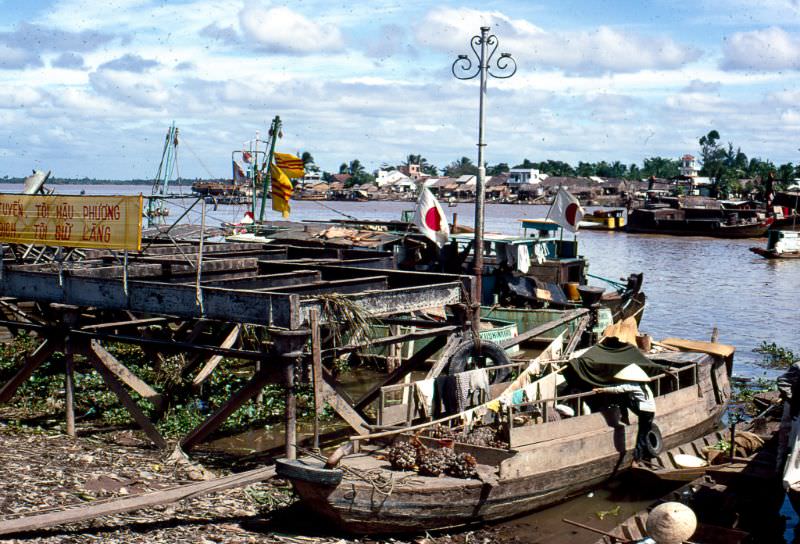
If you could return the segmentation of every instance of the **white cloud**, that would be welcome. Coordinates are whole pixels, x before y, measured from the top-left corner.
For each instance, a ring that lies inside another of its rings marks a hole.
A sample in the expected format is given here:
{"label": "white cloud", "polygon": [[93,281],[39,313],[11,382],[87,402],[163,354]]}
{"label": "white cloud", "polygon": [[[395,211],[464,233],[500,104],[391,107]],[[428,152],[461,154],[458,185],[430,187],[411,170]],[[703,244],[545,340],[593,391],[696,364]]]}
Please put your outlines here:
{"label": "white cloud", "polygon": [[619,30],[604,25],[590,31],[549,32],[525,20],[511,18],[500,12],[485,12],[464,8],[437,8],[428,13],[418,31],[418,39],[429,46],[450,52],[462,50],[468,51],[468,40],[480,26],[490,26],[501,42],[498,52],[509,51],[522,64],[532,64],[545,67],[554,67],[577,72],[634,72],[647,69],[662,69],[679,67],[699,58],[700,52],[695,48],[679,44],[665,36],[644,36]]}
{"label": "white cloud", "polygon": [[92,87],[97,93],[129,105],[150,108],[159,108],[165,105],[169,100],[170,94],[152,75],[138,74],[129,72],[111,71],[105,70],[91,73],[88,77]]}
{"label": "white cloud", "polygon": [[800,36],[791,34],[778,27],[770,27],[765,29],[746,32],[735,33],[728,39],[723,49],[723,58],[721,66],[725,69],[736,70],[769,71],[800,68]]}
{"label": "white cloud", "polygon": [[337,27],[317,23],[286,7],[278,7],[266,9],[257,7],[248,7],[240,11],[239,16],[241,27],[246,37],[256,43],[260,48],[271,52],[303,55],[336,51],[342,49],[343,45],[342,35]]}
{"label": "white cloud", "polygon": [[0,43],[0,69],[18,69],[30,66],[41,66],[41,61],[39,55],[23,49]]}

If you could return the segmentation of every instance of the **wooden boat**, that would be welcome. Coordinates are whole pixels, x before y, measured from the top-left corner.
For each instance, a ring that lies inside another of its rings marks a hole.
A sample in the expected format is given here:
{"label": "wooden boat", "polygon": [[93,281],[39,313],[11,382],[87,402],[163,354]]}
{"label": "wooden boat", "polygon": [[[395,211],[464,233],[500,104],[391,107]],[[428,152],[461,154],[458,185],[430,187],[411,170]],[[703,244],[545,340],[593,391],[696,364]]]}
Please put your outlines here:
{"label": "wooden boat", "polygon": [[[665,451],[632,469],[632,475],[645,479],[654,479],[664,482],[690,482],[710,471],[734,470],[754,460],[765,438],[752,433],[744,428],[736,432],[733,438],[736,442],[737,455],[733,461],[730,460],[730,441],[731,435],[729,430],[719,430]],[[720,457],[713,461],[714,453]]]}
{"label": "wooden boat", "polygon": [[627,231],[633,233],[642,233],[693,236],[706,236],[722,238],[744,238],[761,237],[766,233],[769,226],[769,221],[753,217],[743,218],[736,212],[731,212],[721,209],[716,210],[688,208],[660,207],[640,208],[631,211],[628,217]]}
{"label": "wooden boat", "polygon": [[580,227],[584,229],[607,231],[624,230],[626,224],[625,215],[625,209],[618,209],[596,210],[583,216]]}
{"label": "wooden boat", "polygon": [[[628,518],[609,531],[601,531],[585,525],[563,520],[569,523],[599,533],[604,533],[592,544],[636,544],[644,542],[655,542],[651,540],[647,540],[648,536],[646,526],[649,510],[645,509]],[[735,528],[735,522],[725,523],[718,521],[705,522],[698,520],[697,528],[691,538],[691,542],[695,544],[743,544],[750,541],[750,532]],[[668,494],[660,499],[657,503],[670,502],[687,502],[696,497],[701,497],[715,493],[724,494],[720,489],[712,490],[712,484],[700,478]]]}
{"label": "wooden boat", "polygon": [[[699,544],[758,542],[780,542],[785,521],[780,512],[784,496],[779,477],[775,470],[775,450],[777,427],[776,423],[761,437],[765,439],[765,446],[746,459],[739,459],[735,462],[706,467],[696,478],[664,496],[651,506],[668,502],[680,502],[688,506],[694,511],[698,521],[697,528],[690,541]],[[640,542],[647,537],[646,525],[649,508],[635,514],[605,533],[593,544],[611,544]],[[718,437],[726,437],[724,433],[714,433],[701,440],[712,442]],[[682,450],[693,451],[698,441],[683,445]],[[597,532],[601,531],[579,524],[585,528]]]}
{"label": "wooden boat", "polygon": [[[392,470],[385,458],[386,450],[375,444],[326,465],[312,458],[278,462],[277,475],[289,479],[301,499],[312,511],[345,531],[363,534],[417,532],[503,519],[548,506],[580,493],[630,467],[637,430],[635,415],[626,423],[618,407],[608,405],[591,414],[579,407],[592,402],[593,391],[571,395],[555,396],[500,409],[505,447],[478,446],[456,441],[453,447],[456,453],[470,453],[477,461],[478,479],[461,479],[450,476],[434,477]],[[729,381],[732,359],[708,354],[672,352],[651,356],[668,370],[653,378],[652,388],[656,396],[656,420],[665,447],[670,448],[707,434],[717,426],[730,396]],[[354,437],[352,444],[395,438],[402,434],[407,437],[434,424],[466,417],[464,412],[444,419],[366,436]],[[574,405],[582,415],[547,423],[547,414],[561,404]],[[558,368],[555,364],[534,383],[557,379]]]}
{"label": "wooden boat", "polygon": [[789,230],[768,230],[767,248],[751,247],[750,251],[768,259],[795,259],[800,258],[800,232]]}

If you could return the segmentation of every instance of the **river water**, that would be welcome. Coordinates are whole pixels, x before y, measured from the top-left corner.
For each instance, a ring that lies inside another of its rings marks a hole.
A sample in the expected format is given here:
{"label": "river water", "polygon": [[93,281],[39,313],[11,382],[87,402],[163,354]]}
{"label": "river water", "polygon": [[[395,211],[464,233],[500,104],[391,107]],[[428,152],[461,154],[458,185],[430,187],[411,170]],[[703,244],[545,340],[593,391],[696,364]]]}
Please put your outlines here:
{"label": "river water", "polygon": [[[728,240],[699,237],[677,237],[591,231],[581,231],[579,235],[580,253],[588,258],[592,274],[618,281],[632,273],[643,271],[648,302],[640,328],[657,339],[669,336],[705,340],[709,339],[713,328],[718,327],[720,341],[736,346],[735,375],[754,377],[768,374],[757,365],[760,356],[753,350],[766,340],[800,353],[800,340],[797,334],[797,303],[800,299],[800,260],[773,261],[764,259],[750,252],[748,247],[764,245],[765,239]],[[584,531],[570,533],[560,521],[563,516],[598,526],[611,526],[651,501],[634,496],[630,488],[613,482],[608,486],[550,509],[504,524],[504,530],[529,542],[591,542],[592,538]],[[398,220],[402,211],[414,208],[414,202],[339,202],[293,201],[291,219],[296,221],[353,218],[364,220]],[[487,204],[486,209],[486,231],[521,235],[520,219],[546,216],[547,206]],[[76,194],[83,190],[88,194],[126,194],[149,193],[148,188],[140,186],[61,186],[56,187],[59,194]],[[210,205],[206,207],[208,225],[240,219],[246,209],[242,206],[221,206],[216,210]],[[474,210],[470,203],[444,209],[449,218],[457,212],[459,224],[472,226]],[[179,216],[195,199],[169,200],[170,221]],[[622,511],[601,524],[593,513],[612,509],[621,504]],[[199,204],[184,221],[200,224]],[[10,187],[2,187],[3,192],[18,190]],[[277,219],[273,211],[267,219]],[[792,538],[791,531],[787,531],[787,540]]]}

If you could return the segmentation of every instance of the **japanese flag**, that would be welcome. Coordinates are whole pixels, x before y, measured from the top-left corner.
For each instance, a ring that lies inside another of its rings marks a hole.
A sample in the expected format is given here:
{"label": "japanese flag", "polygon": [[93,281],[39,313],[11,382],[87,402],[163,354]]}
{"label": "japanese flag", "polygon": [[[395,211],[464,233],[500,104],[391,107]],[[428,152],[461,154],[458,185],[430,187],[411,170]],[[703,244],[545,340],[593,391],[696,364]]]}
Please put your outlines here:
{"label": "japanese flag", "polygon": [[440,205],[428,188],[422,187],[420,193],[414,218],[414,223],[419,229],[421,233],[441,247],[448,241],[450,232],[448,223]]}
{"label": "japanese flag", "polygon": [[565,229],[573,233],[578,232],[578,226],[584,215],[584,211],[575,197],[562,187],[560,187],[558,192],[547,216]]}

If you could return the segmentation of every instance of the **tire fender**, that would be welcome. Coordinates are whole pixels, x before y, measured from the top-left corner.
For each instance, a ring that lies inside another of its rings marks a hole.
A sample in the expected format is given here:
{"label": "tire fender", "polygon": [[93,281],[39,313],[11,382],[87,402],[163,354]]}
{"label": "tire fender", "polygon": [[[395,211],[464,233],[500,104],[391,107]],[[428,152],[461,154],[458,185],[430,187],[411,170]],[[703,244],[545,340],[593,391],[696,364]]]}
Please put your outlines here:
{"label": "tire fender", "polygon": [[658,425],[654,422],[651,427],[646,436],[646,442],[647,452],[652,458],[657,456],[663,451],[663,441],[662,434]]}
{"label": "tire fender", "polygon": [[[470,339],[466,340],[456,347],[449,359],[446,368],[446,373],[450,375],[466,371],[470,357],[476,356],[477,352],[474,340]],[[480,344],[482,356],[490,360],[492,364],[489,366],[497,366],[510,364],[511,362],[507,354],[498,344],[487,341],[481,341]],[[505,368],[500,370],[496,371],[491,383],[499,383],[505,381],[511,375],[511,368]]]}

